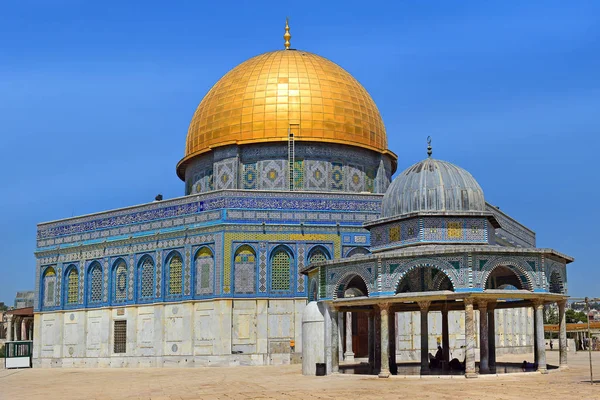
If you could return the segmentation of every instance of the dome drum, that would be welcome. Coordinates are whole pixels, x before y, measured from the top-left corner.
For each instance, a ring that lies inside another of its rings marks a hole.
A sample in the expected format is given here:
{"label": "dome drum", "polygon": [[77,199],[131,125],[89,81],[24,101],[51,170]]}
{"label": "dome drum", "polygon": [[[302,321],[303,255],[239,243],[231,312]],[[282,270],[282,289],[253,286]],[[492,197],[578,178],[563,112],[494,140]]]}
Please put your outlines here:
{"label": "dome drum", "polygon": [[[272,143],[222,146],[196,157],[189,162],[185,171],[186,194],[194,194],[216,190],[233,189],[326,191],[382,193],[388,188],[395,166],[395,159],[385,154],[353,146],[334,144],[326,146],[311,142],[295,142],[295,154],[293,160],[289,159],[288,144],[284,142]],[[289,178],[290,170],[293,171],[293,188]]]}

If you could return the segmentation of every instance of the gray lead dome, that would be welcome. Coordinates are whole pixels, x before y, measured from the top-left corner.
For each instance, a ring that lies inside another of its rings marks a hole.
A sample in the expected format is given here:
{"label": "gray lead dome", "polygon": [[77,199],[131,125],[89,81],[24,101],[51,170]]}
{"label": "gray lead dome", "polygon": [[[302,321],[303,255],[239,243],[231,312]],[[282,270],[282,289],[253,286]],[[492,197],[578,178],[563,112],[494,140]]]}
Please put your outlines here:
{"label": "gray lead dome", "polygon": [[391,184],[385,193],[382,204],[382,217],[384,218],[417,212],[456,212],[485,211],[485,202],[482,189],[477,182],[469,172],[451,163],[431,158],[428,158],[411,166],[398,175]]}

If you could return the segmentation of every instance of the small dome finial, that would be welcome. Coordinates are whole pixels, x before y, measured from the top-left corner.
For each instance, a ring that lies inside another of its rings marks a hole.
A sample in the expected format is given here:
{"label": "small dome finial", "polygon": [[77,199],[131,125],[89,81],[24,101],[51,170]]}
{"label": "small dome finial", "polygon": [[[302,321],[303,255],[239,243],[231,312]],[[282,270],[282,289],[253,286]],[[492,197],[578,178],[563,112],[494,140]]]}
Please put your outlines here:
{"label": "small dome finial", "polygon": [[428,148],[427,146],[427,151],[428,157],[431,157],[432,153],[431,138],[431,136],[428,136],[427,138]]}
{"label": "small dome finial", "polygon": [[289,18],[286,17],[286,22],[284,38],[285,40],[284,46],[285,44],[285,49],[288,50],[290,49],[290,40],[292,36],[291,35],[289,31],[290,31],[290,28],[288,22]]}

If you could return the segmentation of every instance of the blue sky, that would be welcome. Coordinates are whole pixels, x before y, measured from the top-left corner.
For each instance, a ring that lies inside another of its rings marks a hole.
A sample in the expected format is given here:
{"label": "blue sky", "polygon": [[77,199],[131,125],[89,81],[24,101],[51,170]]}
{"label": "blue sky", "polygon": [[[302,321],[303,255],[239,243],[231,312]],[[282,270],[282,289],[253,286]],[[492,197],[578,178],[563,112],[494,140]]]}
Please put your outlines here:
{"label": "blue sky", "polygon": [[434,156],[455,163],[470,171],[483,187],[486,199],[536,231],[539,247],[551,247],[577,258],[569,268],[569,289],[572,296],[599,295],[600,268],[595,246],[599,233],[600,56],[600,3],[593,1],[414,2],[340,1],[236,2],[160,1],[18,1],[0,3],[0,222],[0,301],[12,303],[16,291],[34,288],[34,255],[36,223],[147,202],[160,192],[167,198],[183,195],[184,185],[175,175],[175,165],[183,155],[187,125],[204,94],[229,69],[256,54],[282,48],[285,16],[290,16],[293,47],[326,56],[353,74],[369,90],[385,120],[390,148],[398,154],[400,171],[426,156],[426,136],[433,136]]}

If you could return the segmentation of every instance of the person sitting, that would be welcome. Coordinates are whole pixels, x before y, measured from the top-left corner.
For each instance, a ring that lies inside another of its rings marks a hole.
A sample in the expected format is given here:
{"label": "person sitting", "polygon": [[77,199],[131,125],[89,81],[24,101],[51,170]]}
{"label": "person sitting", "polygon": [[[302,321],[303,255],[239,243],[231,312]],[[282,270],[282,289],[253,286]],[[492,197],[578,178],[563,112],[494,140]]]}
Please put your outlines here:
{"label": "person sitting", "polygon": [[529,363],[525,360],[524,360],[521,366],[523,372],[533,371],[537,370],[537,365],[534,363]]}
{"label": "person sitting", "polygon": [[434,357],[430,352],[429,355],[429,359],[430,363],[429,365],[430,369],[439,368],[441,368],[441,363],[443,360],[443,352],[442,347],[438,344],[438,349]]}
{"label": "person sitting", "polygon": [[460,371],[464,371],[464,365],[456,358],[454,358],[449,362],[449,366],[451,370]]}

